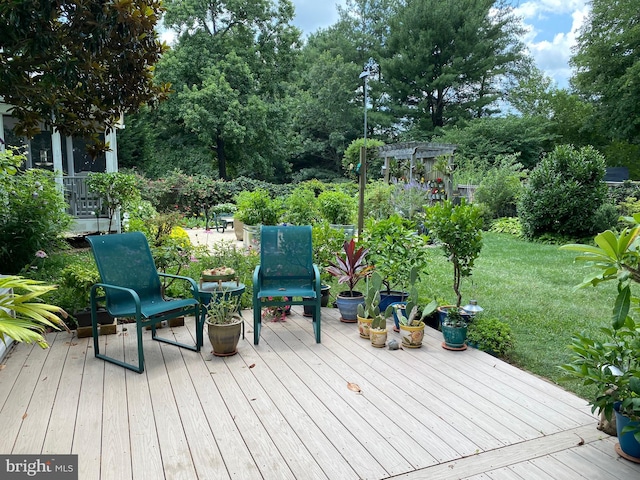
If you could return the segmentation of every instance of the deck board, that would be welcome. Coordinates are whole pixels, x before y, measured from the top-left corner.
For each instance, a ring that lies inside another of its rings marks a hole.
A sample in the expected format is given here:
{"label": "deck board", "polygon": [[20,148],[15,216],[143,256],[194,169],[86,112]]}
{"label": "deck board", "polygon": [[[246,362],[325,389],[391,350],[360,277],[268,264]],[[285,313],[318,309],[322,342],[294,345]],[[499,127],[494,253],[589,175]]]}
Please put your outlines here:
{"label": "deck board", "polygon": [[[619,458],[613,448],[616,442],[596,429],[597,421],[585,401],[540,378],[474,349],[451,353],[441,348],[441,333],[428,329],[423,349],[375,349],[357,334],[357,325],[341,323],[335,309],[323,309],[323,342],[316,345],[311,320],[301,315],[301,308],[295,307],[285,322],[264,322],[260,344],[252,345],[251,311],[244,313],[248,337],[240,342],[238,355],[222,358],[212,356],[208,340],[200,353],[152,341],[150,331],[142,332],[147,366],[142,376],[93,357],[93,340],[76,338],[65,332],[49,334],[50,350],[26,345],[13,346],[0,371],[0,453],[76,453],[79,457],[79,478],[92,480],[223,479],[447,479],[500,480],[581,478],[613,480],[640,478],[640,466]],[[137,353],[136,330],[125,324],[116,335],[100,337],[101,349],[131,362]],[[193,321],[184,327],[164,328],[160,334],[191,343],[195,336]],[[359,385],[361,393],[346,388],[349,382]]]}

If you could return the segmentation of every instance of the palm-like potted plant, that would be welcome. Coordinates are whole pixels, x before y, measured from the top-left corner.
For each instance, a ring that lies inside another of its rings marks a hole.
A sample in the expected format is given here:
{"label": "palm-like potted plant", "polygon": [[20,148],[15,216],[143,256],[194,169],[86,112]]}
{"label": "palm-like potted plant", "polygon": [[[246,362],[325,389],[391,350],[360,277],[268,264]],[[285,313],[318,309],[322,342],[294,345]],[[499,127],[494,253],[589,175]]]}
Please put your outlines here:
{"label": "palm-like potted plant", "polygon": [[207,318],[208,334],[213,350],[214,356],[229,356],[237,353],[237,346],[242,329],[242,319],[239,315],[239,297],[228,294],[221,294],[211,300],[207,310]]}
{"label": "palm-like potted plant", "polygon": [[366,264],[366,255],[368,251],[365,247],[356,248],[356,243],[353,239],[343,242],[343,246],[344,256],[337,252],[334,262],[330,262],[327,272],[337,278],[339,284],[346,284],[350,288],[339,293],[336,298],[336,302],[341,315],[341,321],[349,323],[353,323],[357,321],[357,305],[364,302],[364,297],[363,293],[355,290],[356,285],[372,271],[373,267]]}
{"label": "palm-like potted plant", "polygon": [[617,433],[619,441],[615,448],[621,456],[640,461],[640,324],[633,318],[639,311],[640,298],[632,295],[632,285],[640,283],[640,214],[636,214],[631,220],[636,224],[631,228],[626,228],[618,235],[608,230],[595,237],[596,246],[576,244],[566,245],[560,248],[579,252],[578,260],[585,261],[601,270],[581,283],[580,287],[598,284],[607,281],[617,281],[618,293],[614,303],[611,327],[600,329],[605,338],[591,338],[582,334],[575,335],[569,348],[572,352],[571,362],[561,366],[570,377],[582,380],[585,385],[594,385],[598,388],[595,398],[591,401],[592,411],[597,411],[610,420],[615,411]]}
{"label": "palm-like potted plant", "polygon": [[[465,199],[461,199],[460,204],[455,206],[449,199],[426,208],[425,226],[432,236],[440,242],[446,256],[453,266],[453,289],[456,296],[455,306],[448,307],[446,316],[442,324],[443,335],[445,339],[443,347],[448,349],[461,350],[465,349],[466,329],[468,317],[460,307],[462,296],[460,289],[462,278],[471,276],[475,261],[479,255],[482,247],[482,222],[479,209],[471,204],[466,203]],[[463,342],[458,341],[460,336],[464,337]],[[448,338],[454,334],[459,338]]]}

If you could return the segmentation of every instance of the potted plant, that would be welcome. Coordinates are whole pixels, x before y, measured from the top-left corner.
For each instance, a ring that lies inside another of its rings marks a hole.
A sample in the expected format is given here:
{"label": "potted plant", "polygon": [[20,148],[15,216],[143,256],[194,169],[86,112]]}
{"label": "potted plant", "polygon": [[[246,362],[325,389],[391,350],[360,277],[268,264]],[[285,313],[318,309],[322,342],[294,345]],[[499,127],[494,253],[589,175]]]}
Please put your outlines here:
{"label": "potted plant", "polygon": [[636,224],[631,228],[625,228],[618,234],[608,230],[595,237],[595,246],[578,244],[566,245],[560,248],[579,252],[578,260],[585,261],[601,270],[581,283],[580,287],[591,285],[595,286],[604,281],[616,281],[618,293],[614,303],[611,327],[601,329],[601,337],[591,338],[583,334],[575,334],[569,347],[572,353],[571,361],[560,367],[567,373],[569,378],[577,378],[587,385],[595,385],[597,389],[595,397],[591,402],[592,411],[597,411],[610,421],[615,412],[619,443],[615,447],[620,456],[640,462],[640,354],[640,324],[633,318],[638,312],[637,307],[631,308],[632,304],[637,306],[640,301],[631,291],[640,281],[638,266],[640,262],[640,214],[635,214],[632,220]]}
{"label": "potted plant", "polygon": [[338,253],[335,256],[335,261],[330,263],[327,272],[337,278],[339,284],[346,283],[350,289],[341,292],[337,295],[336,302],[341,315],[341,321],[349,323],[353,323],[357,321],[357,305],[364,302],[364,297],[363,293],[355,290],[356,285],[372,271],[373,267],[366,264],[366,255],[368,250],[363,247],[356,248],[356,242],[352,239],[343,242],[344,257]]}
{"label": "potted plant", "polygon": [[424,272],[428,259],[427,250],[427,240],[425,236],[417,233],[417,227],[416,222],[405,219],[396,214],[386,219],[377,221],[373,220],[368,221],[363,243],[369,250],[368,260],[382,276],[385,288],[381,292],[381,309],[385,309],[389,304],[406,300],[412,286]]}
{"label": "potted plant", "polygon": [[385,346],[387,338],[386,318],[392,314],[392,307],[388,306],[385,311],[381,311],[380,306],[380,289],[383,285],[382,278],[377,272],[374,272],[370,279],[369,286],[364,302],[358,305],[357,312],[360,336],[363,338],[369,338],[373,347],[381,348]]}
{"label": "potted plant", "polygon": [[511,328],[507,323],[503,322],[496,318],[481,316],[477,316],[469,325],[467,335],[467,343],[472,346],[499,358],[503,358],[507,357],[514,347],[514,341]]}
{"label": "potted plant", "polygon": [[369,287],[365,296],[364,302],[357,305],[357,317],[360,337],[370,339],[370,328],[374,318],[382,314],[386,317],[392,314],[392,307],[388,306],[386,312],[381,312],[380,305],[380,290],[382,286],[382,277],[375,271],[369,280]]}
{"label": "potted plant", "polygon": [[[442,346],[449,349],[460,350],[466,348],[464,341],[460,342],[460,336],[466,336],[468,317],[463,316],[464,312],[460,307],[462,298],[460,287],[462,278],[471,276],[475,261],[479,255],[482,247],[482,221],[479,209],[469,203],[463,197],[458,205],[454,205],[451,200],[445,200],[426,209],[425,226],[432,236],[439,241],[442,246],[444,253],[453,266],[453,282],[452,287],[456,296],[456,302],[454,306],[448,307],[446,316],[442,324],[445,341]],[[455,338],[446,338],[453,333],[457,334]]]}
{"label": "potted plant", "polygon": [[282,210],[281,203],[278,199],[272,199],[268,191],[261,188],[251,191],[244,191],[239,193],[236,199],[237,212],[234,216],[234,221],[240,221],[243,225],[243,240],[246,246],[252,246],[259,249],[260,241],[260,225],[276,225],[280,219]]}
{"label": "potted plant", "polygon": [[382,348],[386,345],[387,335],[386,320],[391,314],[392,307],[388,306],[384,312],[379,312],[379,307],[374,311],[369,331],[371,345],[377,348]]}
{"label": "potted plant", "polygon": [[355,200],[350,195],[343,191],[339,190],[326,190],[321,193],[317,197],[320,213],[324,219],[328,221],[332,228],[338,229],[343,231],[345,236],[349,238],[353,237],[355,233],[355,227],[353,224],[353,220],[355,212]]}
{"label": "potted plant", "polygon": [[214,356],[229,356],[237,353],[237,346],[242,330],[242,319],[239,315],[239,297],[228,294],[216,296],[209,304],[207,310],[207,317],[206,321],[208,330],[208,334],[213,350]]}
{"label": "potted plant", "polygon": [[[70,316],[75,320],[77,327],[77,334],[78,338],[88,337],[92,335],[90,303],[90,292],[93,285],[100,282],[100,276],[94,262],[82,264],[73,264],[66,267],[61,271],[60,286],[54,294],[55,300],[65,311],[70,312]],[[101,334],[115,334],[116,330],[113,317],[111,317],[103,306],[99,305],[97,316]]]}
{"label": "potted plant", "polygon": [[423,308],[420,312],[419,307],[419,297],[417,287],[414,286],[408,298],[406,303],[397,303],[392,306],[395,312],[395,316],[397,317],[402,340],[402,346],[408,348],[421,348],[424,336],[424,330],[426,325],[424,320],[436,310],[438,303],[434,300]]}

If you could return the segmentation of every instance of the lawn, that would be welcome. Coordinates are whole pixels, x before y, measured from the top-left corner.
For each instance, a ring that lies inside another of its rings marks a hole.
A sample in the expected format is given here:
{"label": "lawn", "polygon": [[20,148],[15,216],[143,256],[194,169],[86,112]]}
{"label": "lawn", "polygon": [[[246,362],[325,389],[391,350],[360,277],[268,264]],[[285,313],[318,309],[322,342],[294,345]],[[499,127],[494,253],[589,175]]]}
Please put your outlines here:
{"label": "lawn", "polygon": [[[582,263],[574,263],[575,253],[561,250],[555,245],[531,243],[505,234],[485,233],[483,248],[471,278],[464,278],[462,284],[463,304],[474,297],[485,310],[482,314],[503,320],[512,327],[516,340],[515,350],[510,361],[522,368],[544,377],[585,398],[591,397],[592,390],[581,386],[575,382],[561,381],[562,373],[557,366],[567,361],[569,353],[567,347],[574,332],[587,332],[595,336],[600,326],[609,326],[615,292],[615,284],[603,284],[595,288],[574,289],[591,270]],[[433,248],[428,278],[423,287],[424,294],[451,303],[455,298],[452,289],[452,268],[439,248]]]}

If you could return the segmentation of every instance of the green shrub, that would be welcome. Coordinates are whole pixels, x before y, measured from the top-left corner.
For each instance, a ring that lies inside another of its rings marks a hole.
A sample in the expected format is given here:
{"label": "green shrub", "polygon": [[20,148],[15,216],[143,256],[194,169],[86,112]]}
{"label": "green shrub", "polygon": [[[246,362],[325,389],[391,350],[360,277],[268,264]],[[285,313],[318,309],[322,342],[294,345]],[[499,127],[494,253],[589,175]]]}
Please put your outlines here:
{"label": "green shrub", "polygon": [[320,216],[318,202],[314,190],[305,184],[299,184],[284,201],[284,209],[283,220],[287,223],[295,225],[313,225],[319,220]]}
{"label": "green shrub", "polygon": [[393,198],[394,186],[384,181],[375,181],[373,182],[369,182],[365,190],[364,207],[364,217],[378,220],[387,218],[394,213]]}
{"label": "green shrub", "polygon": [[282,211],[280,200],[271,198],[267,190],[260,188],[253,191],[244,191],[239,193],[236,199],[237,210],[235,216],[239,220],[247,225],[275,225],[279,222]]}
{"label": "green shrub", "polygon": [[368,261],[382,277],[387,290],[395,289],[409,292],[411,270],[415,267],[419,276],[427,274],[426,270],[428,257],[427,250],[427,238],[417,233],[417,227],[415,222],[395,214],[386,219],[377,221],[371,220],[367,221],[362,241],[362,245],[369,250]]}
{"label": "green shrub", "polygon": [[486,171],[481,182],[475,192],[474,200],[487,206],[492,218],[509,217],[517,216],[517,202],[521,195],[523,190],[521,180],[524,175],[522,164],[517,161],[517,155],[509,155],[497,159],[494,166]]}
{"label": "green shrub", "polygon": [[602,232],[611,228],[613,228],[617,225],[620,216],[618,210],[615,205],[607,201],[605,201],[596,211],[593,219],[594,227],[594,231],[598,232]]}
{"label": "green shrub", "polygon": [[[364,139],[360,138],[352,141],[345,151],[342,161],[342,168],[345,176],[353,179],[359,177],[356,172],[357,168],[360,163],[360,150],[364,145]],[[376,179],[382,176],[381,171],[383,160],[378,153],[378,148],[384,145],[384,142],[374,139],[366,139],[367,161],[367,178],[372,179]]]}
{"label": "green shrub", "polygon": [[500,358],[508,358],[514,347],[514,339],[511,328],[508,324],[495,318],[478,315],[473,321],[469,323],[467,338],[468,342],[475,344],[477,348]]}
{"label": "green shrub", "polygon": [[637,197],[627,197],[622,201],[618,204],[617,209],[618,214],[622,216],[632,216],[637,213],[640,213],[640,199]]}
{"label": "green shrub", "polygon": [[595,222],[595,214],[604,202],[607,188],[603,180],[605,169],[604,157],[591,146],[583,147],[579,150],[567,145],[557,146],[548,156],[544,158],[532,172],[518,206],[518,212],[523,228],[524,235],[528,238],[535,238],[547,233],[563,235],[576,238],[590,236],[598,232],[598,226]]}
{"label": "green shrub", "polygon": [[71,217],[65,212],[67,207],[62,191],[57,187],[52,172],[36,169],[31,169],[11,176],[6,170],[0,171],[0,273],[17,273],[36,259],[36,251],[50,251],[57,244],[62,242],[62,237],[72,222]]}
{"label": "green shrub", "polygon": [[337,225],[344,225],[353,223],[356,210],[356,203],[354,198],[341,190],[326,190],[318,196],[319,207],[322,217],[327,220],[330,224]]}
{"label": "green shrub", "polygon": [[506,233],[518,237],[522,237],[522,227],[519,218],[515,217],[505,217],[494,220],[491,224],[490,231],[497,233]]}
{"label": "green shrub", "polygon": [[312,230],[313,262],[318,266],[323,283],[329,283],[332,277],[325,269],[335,260],[336,253],[342,250],[345,238],[344,232],[340,229],[332,228],[328,222],[324,220],[313,225]]}

